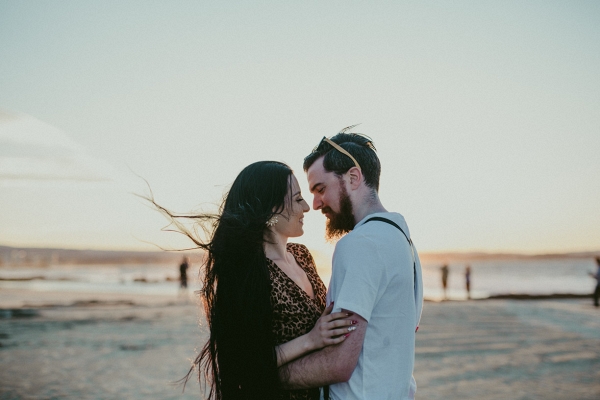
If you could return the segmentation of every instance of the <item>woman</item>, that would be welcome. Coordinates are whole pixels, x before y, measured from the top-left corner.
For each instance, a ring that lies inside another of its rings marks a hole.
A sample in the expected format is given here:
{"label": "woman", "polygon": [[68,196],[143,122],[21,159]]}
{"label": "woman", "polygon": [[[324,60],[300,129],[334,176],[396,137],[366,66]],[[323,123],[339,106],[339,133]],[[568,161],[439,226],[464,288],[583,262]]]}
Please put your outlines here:
{"label": "woman", "polygon": [[[313,259],[306,247],[299,244],[287,243],[288,238],[303,235],[303,216],[310,208],[302,197],[297,180],[288,166],[280,162],[264,161],[251,164],[242,170],[233,183],[222,205],[218,216],[187,216],[203,222],[212,221],[209,242],[203,243],[177,224],[198,246],[208,252],[204,268],[204,286],[201,293],[211,336],[195,361],[200,376],[204,374],[211,383],[210,399],[220,400],[241,399],[319,399],[319,389],[283,391],[278,374],[278,367],[302,355],[326,346],[342,342],[355,327],[346,313],[331,313],[332,305],[325,310],[326,290],[316,271]],[[173,218],[177,217],[160,208]]]}

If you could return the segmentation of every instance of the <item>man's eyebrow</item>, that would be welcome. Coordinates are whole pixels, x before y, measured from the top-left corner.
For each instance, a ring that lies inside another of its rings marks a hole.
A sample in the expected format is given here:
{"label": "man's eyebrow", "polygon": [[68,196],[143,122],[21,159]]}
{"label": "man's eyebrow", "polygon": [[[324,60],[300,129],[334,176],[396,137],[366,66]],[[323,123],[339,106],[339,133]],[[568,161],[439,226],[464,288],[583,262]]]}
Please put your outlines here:
{"label": "man's eyebrow", "polygon": [[324,184],[320,182],[318,183],[317,183],[310,188],[310,191],[311,193],[315,191],[319,185],[323,185]]}

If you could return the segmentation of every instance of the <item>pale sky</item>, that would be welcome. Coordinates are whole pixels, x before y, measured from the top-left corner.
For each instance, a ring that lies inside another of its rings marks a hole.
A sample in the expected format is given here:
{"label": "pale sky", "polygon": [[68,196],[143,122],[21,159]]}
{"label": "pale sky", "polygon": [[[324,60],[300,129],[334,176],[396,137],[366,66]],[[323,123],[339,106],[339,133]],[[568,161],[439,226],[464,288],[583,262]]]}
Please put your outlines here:
{"label": "pale sky", "polygon": [[[373,137],[383,167],[380,195],[386,209],[404,214],[419,251],[494,251],[531,253],[600,250],[600,3],[596,1],[464,1],[458,2],[246,1],[43,1],[29,2],[0,0],[0,245],[113,249],[152,249],[147,242],[176,247],[184,242],[159,230],[165,221],[131,193],[147,193],[142,177],[148,181],[159,203],[180,213],[216,204],[242,168],[255,161],[271,159],[286,162],[293,168],[310,205],[313,197],[308,193],[302,160],[324,135],[331,136],[347,125],[362,123],[356,130]],[[324,216],[312,210],[305,218],[305,236],[297,240],[315,249],[331,252],[323,237]]]}

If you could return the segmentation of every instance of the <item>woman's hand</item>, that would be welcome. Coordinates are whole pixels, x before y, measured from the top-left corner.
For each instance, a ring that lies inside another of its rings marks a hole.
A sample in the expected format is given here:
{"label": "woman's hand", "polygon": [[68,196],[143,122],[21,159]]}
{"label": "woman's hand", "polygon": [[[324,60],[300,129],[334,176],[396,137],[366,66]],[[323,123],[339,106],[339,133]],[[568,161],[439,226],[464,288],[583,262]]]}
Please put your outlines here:
{"label": "woman's hand", "polygon": [[357,321],[351,318],[352,314],[344,312],[332,313],[333,303],[327,307],[313,328],[310,332],[280,345],[276,346],[277,362],[278,367],[306,354],[330,345],[341,343],[356,329]]}
{"label": "woman's hand", "polygon": [[344,312],[331,313],[334,306],[332,302],[330,305],[326,307],[323,313],[316,323],[312,330],[307,335],[307,350],[312,351],[320,349],[327,346],[340,343],[348,337],[356,328],[357,321],[351,318],[352,314]]}

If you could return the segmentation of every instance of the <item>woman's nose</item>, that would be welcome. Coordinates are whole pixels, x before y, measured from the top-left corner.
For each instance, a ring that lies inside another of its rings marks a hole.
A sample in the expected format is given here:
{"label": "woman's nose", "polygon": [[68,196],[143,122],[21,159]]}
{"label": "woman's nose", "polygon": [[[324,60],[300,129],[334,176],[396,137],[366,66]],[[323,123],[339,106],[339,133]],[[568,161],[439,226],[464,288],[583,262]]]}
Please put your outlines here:
{"label": "woman's nose", "polygon": [[308,212],[310,211],[310,207],[306,201],[303,201],[302,208],[304,213]]}

